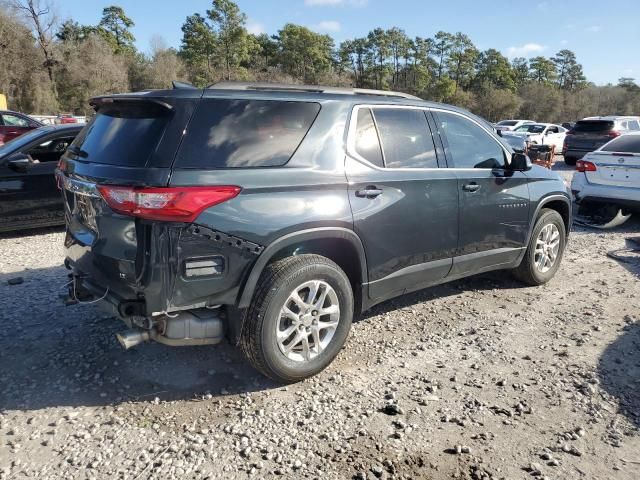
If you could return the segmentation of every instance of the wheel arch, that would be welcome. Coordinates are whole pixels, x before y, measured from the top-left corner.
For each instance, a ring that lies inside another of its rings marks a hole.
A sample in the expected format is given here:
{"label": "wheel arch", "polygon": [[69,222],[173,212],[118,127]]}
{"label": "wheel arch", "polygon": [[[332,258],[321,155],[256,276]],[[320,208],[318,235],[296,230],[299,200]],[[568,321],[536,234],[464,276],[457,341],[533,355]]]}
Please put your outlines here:
{"label": "wheel arch", "polygon": [[321,227],[296,232],[282,236],[269,244],[255,262],[247,276],[238,298],[237,306],[230,309],[229,334],[230,341],[235,344],[239,341],[244,323],[244,312],[250,304],[258,281],[265,267],[271,263],[287,256],[311,253],[322,255],[333,261],[345,271],[351,283],[354,295],[354,314],[360,313],[362,307],[363,289],[368,280],[367,266],[364,248],[362,242],[356,233],[352,230],[340,227]]}

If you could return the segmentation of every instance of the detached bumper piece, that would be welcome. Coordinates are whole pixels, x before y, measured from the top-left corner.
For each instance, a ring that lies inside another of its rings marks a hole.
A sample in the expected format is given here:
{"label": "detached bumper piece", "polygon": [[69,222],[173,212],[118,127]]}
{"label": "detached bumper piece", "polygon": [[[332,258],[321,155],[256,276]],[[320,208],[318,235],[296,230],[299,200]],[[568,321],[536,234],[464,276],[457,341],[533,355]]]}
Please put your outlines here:
{"label": "detached bumper piece", "polygon": [[115,335],[123,348],[128,349],[146,341],[152,340],[170,346],[186,346],[219,344],[225,337],[225,320],[219,308],[213,309],[205,308],[181,312],[170,316],[165,316],[155,319],[150,329],[134,328]]}

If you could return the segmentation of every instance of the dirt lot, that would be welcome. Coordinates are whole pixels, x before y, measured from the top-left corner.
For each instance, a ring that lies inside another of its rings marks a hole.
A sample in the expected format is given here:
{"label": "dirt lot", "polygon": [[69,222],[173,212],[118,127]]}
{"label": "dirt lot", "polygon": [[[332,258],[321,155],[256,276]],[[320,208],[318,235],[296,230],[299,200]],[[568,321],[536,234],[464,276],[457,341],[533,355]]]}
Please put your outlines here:
{"label": "dirt lot", "polygon": [[[53,230],[0,238],[0,293],[2,300],[0,346],[0,479],[41,478],[268,478],[278,475],[284,478],[639,479],[640,470],[640,263],[629,255],[630,264],[613,260],[605,253],[625,246],[625,238],[640,235],[640,221],[632,220],[612,233],[575,228],[559,274],[549,285],[525,289],[502,271],[434,288],[383,304],[354,324],[347,347],[329,369],[312,380],[284,388],[263,379],[229,346],[176,349],[148,343],[125,353],[113,337],[123,326],[91,305],[64,307],[58,300],[67,276],[62,263],[62,232]],[[21,276],[25,282],[9,286],[7,280]]]}

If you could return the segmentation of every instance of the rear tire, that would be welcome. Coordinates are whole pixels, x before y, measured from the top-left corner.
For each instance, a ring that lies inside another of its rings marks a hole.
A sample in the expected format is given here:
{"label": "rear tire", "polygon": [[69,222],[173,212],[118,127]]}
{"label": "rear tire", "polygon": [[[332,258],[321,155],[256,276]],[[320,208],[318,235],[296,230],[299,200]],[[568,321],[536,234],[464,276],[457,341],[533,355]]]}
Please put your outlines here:
{"label": "rear tire", "polygon": [[571,166],[575,166],[577,161],[578,160],[574,157],[564,157],[564,161],[566,165]]}
{"label": "rear tire", "polygon": [[533,286],[543,285],[553,278],[560,265],[566,244],[566,231],[563,219],[557,211],[549,209],[542,209],[535,224],[525,255],[520,265],[513,272],[515,277],[524,283]]}
{"label": "rear tire", "polygon": [[258,286],[248,310],[240,345],[246,358],[258,371],[279,382],[293,383],[315,375],[328,366],[338,354],[346,341],[352,322],[354,303],[351,285],[347,276],[339,266],[327,258],[319,255],[306,254],[285,258],[267,266],[258,281]]}

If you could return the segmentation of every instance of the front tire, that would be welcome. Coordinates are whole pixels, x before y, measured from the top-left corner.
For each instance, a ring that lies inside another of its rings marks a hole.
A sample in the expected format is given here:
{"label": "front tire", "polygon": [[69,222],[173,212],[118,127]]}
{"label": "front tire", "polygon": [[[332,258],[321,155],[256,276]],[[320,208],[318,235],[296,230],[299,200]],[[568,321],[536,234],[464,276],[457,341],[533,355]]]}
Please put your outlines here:
{"label": "front tire", "polygon": [[352,323],[354,303],[351,285],[347,276],[338,265],[325,257],[317,255],[307,254],[284,258],[267,266],[261,276],[246,318],[240,345],[247,359],[258,371],[279,382],[293,383],[315,375],[328,366],[337,355],[345,343]]}
{"label": "front tire", "polygon": [[514,275],[521,281],[532,286],[536,286],[544,284],[551,280],[559,268],[566,243],[566,230],[563,219],[557,211],[549,209],[542,209],[535,224],[525,255],[519,267],[514,270]]}

